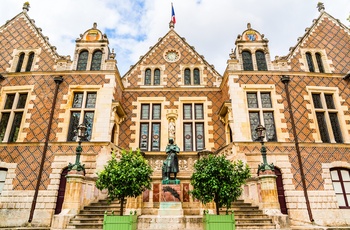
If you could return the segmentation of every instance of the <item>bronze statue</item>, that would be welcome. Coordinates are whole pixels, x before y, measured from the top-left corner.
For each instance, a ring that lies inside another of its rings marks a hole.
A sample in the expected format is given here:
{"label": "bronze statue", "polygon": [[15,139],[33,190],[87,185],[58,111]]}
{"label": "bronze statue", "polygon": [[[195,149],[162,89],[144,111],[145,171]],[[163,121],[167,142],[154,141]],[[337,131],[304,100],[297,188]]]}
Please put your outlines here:
{"label": "bronze statue", "polygon": [[174,173],[174,180],[176,180],[177,173],[179,172],[178,160],[178,156],[177,155],[180,151],[179,147],[175,144],[174,145],[174,140],[173,138],[169,138],[169,143],[166,148],[167,157],[163,164],[162,173],[163,180],[169,180],[170,178],[170,174],[173,173]]}

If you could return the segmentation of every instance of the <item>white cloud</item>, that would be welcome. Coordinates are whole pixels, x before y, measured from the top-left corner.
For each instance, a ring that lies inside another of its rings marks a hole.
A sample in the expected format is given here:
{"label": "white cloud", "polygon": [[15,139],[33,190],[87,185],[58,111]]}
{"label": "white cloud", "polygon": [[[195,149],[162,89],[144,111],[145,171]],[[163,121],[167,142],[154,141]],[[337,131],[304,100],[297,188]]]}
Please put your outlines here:
{"label": "white cloud", "polygon": [[[210,64],[214,64],[219,73],[223,74],[229,54],[234,45],[237,35],[242,33],[246,28],[247,23],[250,22],[253,28],[264,34],[270,40],[269,45],[271,57],[287,55],[289,47],[294,46],[298,37],[303,36],[305,28],[311,26],[312,20],[318,17],[319,13],[316,7],[318,1],[312,0],[308,1],[302,0],[283,0],[279,1],[271,0],[260,1],[252,0],[239,1],[235,0],[173,0],[177,22],[174,28],[180,36],[185,37],[189,44],[196,47],[197,52],[203,55]],[[64,55],[73,55],[76,39],[96,22],[103,33],[109,33],[110,49],[115,48],[119,69],[122,74],[126,73],[130,66],[138,61],[140,56],[145,54],[158,40],[168,32],[168,26],[171,16],[171,0],[141,0],[137,1],[125,0],[64,0],[58,1],[48,0],[44,1],[38,0],[30,0],[31,7],[28,13],[30,17],[36,21],[36,25],[43,29],[43,34],[49,37],[51,45],[56,46],[59,54]],[[350,4],[349,0],[323,0],[326,11],[346,25],[350,25],[346,19],[349,15]],[[24,1],[1,0],[0,21],[1,25],[21,12]],[[110,34],[113,30],[117,34]]]}

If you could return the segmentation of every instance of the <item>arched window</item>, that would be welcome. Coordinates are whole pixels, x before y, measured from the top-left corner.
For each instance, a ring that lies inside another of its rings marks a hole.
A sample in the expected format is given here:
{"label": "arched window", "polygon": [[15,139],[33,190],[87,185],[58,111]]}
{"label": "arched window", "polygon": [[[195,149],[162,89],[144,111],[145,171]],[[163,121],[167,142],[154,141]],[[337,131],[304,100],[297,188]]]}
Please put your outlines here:
{"label": "arched window", "polygon": [[159,69],[155,69],[154,72],[154,85],[160,85],[160,70]]}
{"label": "arched window", "polygon": [[304,55],[306,55],[307,63],[308,63],[308,67],[310,72],[315,72],[314,67],[314,66],[311,53],[308,52]]}
{"label": "arched window", "polygon": [[102,55],[102,51],[98,50],[94,52],[92,57],[91,66],[90,70],[100,70],[101,66]]}
{"label": "arched window", "polygon": [[186,68],[184,72],[184,81],[185,85],[191,85],[191,76],[190,69],[188,68]]}
{"label": "arched window", "polygon": [[34,58],[34,52],[31,52],[29,55],[28,61],[27,64],[25,71],[28,72],[31,70],[32,65]]}
{"label": "arched window", "polygon": [[77,67],[77,70],[86,70],[88,57],[88,52],[89,51],[85,50],[83,51],[79,54],[79,55]]}
{"label": "arched window", "polygon": [[332,168],[330,170],[333,186],[338,202],[340,208],[350,208],[350,170],[345,168]]}
{"label": "arched window", "polygon": [[200,85],[200,73],[198,68],[195,68],[194,71],[194,80],[193,83],[194,81],[194,85]]}
{"label": "arched window", "polygon": [[319,70],[320,73],[324,73],[324,69],[322,61],[322,58],[320,53],[317,53],[315,54],[317,63]]}
{"label": "arched window", "polygon": [[8,170],[5,168],[0,168],[0,195],[4,187],[6,177],[7,173]]}
{"label": "arched window", "polygon": [[248,51],[243,51],[242,54],[243,64],[243,68],[245,71],[249,71],[253,70],[253,66],[252,57],[251,53]]}
{"label": "arched window", "polygon": [[145,85],[151,85],[151,70],[150,69],[146,69],[145,74],[145,82],[144,80]]}
{"label": "arched window", "polygon": [[21,53],[19,57],[16,69],[16,72],[20,72],[23,64],[25,54],[23,53]]}
{"label": "arched window", "polygon": [[256,51],[256,56],[257,66],[259,71],[267,71],[267,65],[265,55],[263,51]]}

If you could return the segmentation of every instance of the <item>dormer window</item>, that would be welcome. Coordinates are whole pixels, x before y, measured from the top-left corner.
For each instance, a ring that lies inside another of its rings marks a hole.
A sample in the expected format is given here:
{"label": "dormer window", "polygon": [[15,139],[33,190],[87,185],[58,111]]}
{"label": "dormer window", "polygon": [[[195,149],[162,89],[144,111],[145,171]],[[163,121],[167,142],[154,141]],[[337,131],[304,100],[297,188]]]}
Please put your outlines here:
{"label": "dormer window", "polygon": [[11,72],[25,72],[34,71],[38,60],[37,58],[41,51],[41,49],[29,49],[23,50],[25,49],[21,49],[19,50],[14,50],[14,59],[11,66],[10,71]]}
{"label": "dormer window", "polygon": [[304,55],[306,55],[307,65],[308,63],[309,72],[315,72],[314,65],[312,58],[312,56],[310,52],[308,52]]}
{"label": "dormer window", "polygon": [[317,53],[315,54],[317,63],[319,70],[320,73],[324,73],[325,72],[324,69],[322,61],[322,58],[320,53]]}
{"label": "dormer window", "polygon": [[16,72],[21,72],[21,69],[23,64],[25,53],[21,53],[19,56],[18,62],[17,63]]}
{"label": "dormer window", "polygon": [[33,65],[34,56],[34,52],[31,52],[29,55],[28,60],[25,71],[27,72],[31,71],[32,63]]}
{"label": "dormer window", "polygon": [[88,58],[88,52],[89,51],[85,50],[81,52],[80,52],[78,60],[77,69],[78,70],[86,70]]}
{"label": "dormer window", "polygon": [[243,65],[243,69],[246,71],[252,71],[254,70],[253,67],[252,55],[251,54],[249,51],[243,51],[242,53]]}
{"label": "dormer window", "polygon": [[190,68],[186,68],[184,71],[184,84],[187,85],[200,85],[200,70],[197,68],[193,69],[193,73],[191,76],[191,72]]}
{"label": "dormer window", "polygon": [[98,50],[93,53],[92,58],[91,66],[90,70],[100,70],[101,66],[102,56],[102,51]]}
{"label": "dormer window", "polygon": [[153,74],[152,76],[152,70],[149,68],[148,67],[145,71],[144,81],[144,85],[148,85],[146,86],[153,85],[160,85],[160,69],[158,68],[154,69]]}
{"label": "dormer window", "polygon": [[265,54],[264,52],[259,50],[260,51],[256,51],[255,56],[256,54],[256,58],[257,66],[259,71],[267,71],[267,65],[266,61]]}

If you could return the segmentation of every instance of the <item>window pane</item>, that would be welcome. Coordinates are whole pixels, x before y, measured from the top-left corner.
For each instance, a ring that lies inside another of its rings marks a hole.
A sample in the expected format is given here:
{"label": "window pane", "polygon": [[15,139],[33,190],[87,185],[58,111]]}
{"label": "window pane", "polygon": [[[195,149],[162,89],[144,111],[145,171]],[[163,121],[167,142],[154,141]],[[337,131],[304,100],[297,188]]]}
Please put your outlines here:
{"label": "window pane", "polygon": [[312,94],[312,97],[315,109],[316,108],[323,108],[321,100],[321,98],[320,94]]}
{"label": "window pane", "polygon": [[197,151],[205,149],[204,148],[204,124],[202,123],[196,123],[196,149]]}
{"label": "window pane", "polygon": [[98,95],[94,92],[95,93],[87,93],[86,108],[95,108],[96,100],[96,96]]}
{"label": "window pane", "polygon": [[5,181],[7,172],[7,170],[1,169],[0,170],[0,183]]}
{"label": "window pane", "polygon": [[151,70],[149,69],[148,68],[145,72],[145,85],[151,85]]}
{"label": "window pane", "polygon": [[186,68],[188,69],[185,69],[184,75],[184,79],[185,85],[191,85],[191,82],[190,69]]}
{"label": "window pane", "polygon": [[160,124],[158,123],[154,123],[156,124],[152,124],[152,150],[155,151],[159,151],[160,149]]}
{"label": "window pane", "polygon": [[258,104],[257,95],[256,93],[247,93],[248,107],[249,108],[258,108]]}
{"label": "window pane", "polygon": [[154,85],[160,85],[160,70],[159,69],[155,69],[154,74]]}
{"label": "window pane", "polygon": [[8,124],[9,116],[10,118],[10,113],[2,113],[2,116],[0,122],[0,142],[2,142],[4,138],[6,130]]}
{"label": "window pane", "polygon": [[82,108],[83,94],[84,93],[74,93],[74,96],[72,108]]}
{"label": "window pane", "polygon": [[194,69],[194,85],[200,85],[200,74],[199,69],[195,68],[197,69]]}
{"label": "window pane", "polygon": [[327,107],[329,109],[335,109],[335,107],[333,99],[333,95],[331,94],[325,94],[325,98]]}
{"label": "window pane", "polygon": [[14,72],[20,72],[21,70],[24,59],[25,54],[23,53],[21,53],[19,57],[19,59],[16,67],[16,71]]}
{"label": "window pane", "polygon": [[150,119],[149,118],[149,113],[150,105],[148,104],[142,104],[141,107],[141,119],[146,120]]}
{"label": "window pane", "polygon": [[193,150],[192,145],[193,142],[192,137],[192,124],[184,124],[184,150],[187,151],[191,151]]}
{"label": "window pane", "polygon": [[70,123],[69,128],[68,134],[67,141],[76,141],[76,130],[79,124],[80,116],[80,112],[72,112],[71,115]]}
{"label": "window pane", "polygon": [[341,171],[342,180],[345,181],[350,181],[350,177],[349,172],[348,170],[341,170],[340,173]]}
{"label": "window pane", "polygon": [[270,93],[261,93],[261,98],[262,108],[272,108],[271,97],[270,98]]}
{"label": "window pane", "polygon": [[343,193],[342,189],[341,184],[340,182],[333,182],[333,185],[335,193]]}
{"label": "window pane", "polygon": [[255,130],[256,128],[260,123],[259,113],[257,112],[250,112],[249,115],[250,125],[252,140],[254,141],[258,140],[258,138],[257,134]]}
{"label": "window pane", "polygon": [[273,112],[264,112],[263,114],[265,129],[266,127],[266,135],[267,141],[277,141],[277,139],[275,130],[274,119]]}
{"label": "window pane", "polygon": [[264,52],[260,51],[258,51],[256,52],[256,56],[257,66],[259,71],[266,71],[267,69],[266,59],[265,56]]}
{"label": "window pane", "polygon": [[161,105],[159,104],[153,104],[152,119],[156,120],[161,119]]}
{"label": "window pane", "polygon": [[91,68],[89,69],[94,70],[100,70],[101,66],[102,56],[102,51],[98,50],[100,51],[95,51],[93,54],[91,66]]}
{"label": "window pane", "polygon": [[15,94],[7,94],[6,100],[5,104],[4,109],[12,109],[13,103],[14,102]]}
{"label": "window pane", "polygon": [[330,140],[327,128],[325,119],[324,114],[323,112],[316,112],[317,122],[318,122],[319,130],[321,138],[321,140],[325,143],[329,143],[330,141]]}
{"label": "window pane", "polygon": [[343,143],[342,136],[339,123],[337,116],[337,113],[329,113],[329,116],[331,124],[334,137],[336,142],[339,143]]}
{"label": "window pane", "polygon": [[316,53],[315,55],[316,55],[317,64],[319,69],[319,72],[324,73],[324,69],[321,56],[320,53]]}
{"label": "window pane", "polygon": [[339,207],[340,206],[346,206],[345,199],[344,200],[344,195],[342,194],[336,194],[337,199]]}
{"label": "window pane", "polygon": [[338,171],[336,170],[332,170],[331,172],[331,176],[332,180],[339,180]]}
{"label": "window pane", "polygon": [[184,119],[190,120],[191,118],[192,120],[192,105],[190,104],[185,104],[183,105],[184,109]]}
{"label": "window pane", "polygon": [[21,109],[25,107],[27,97],[27,93],[23,94],[21,94],[19,95],[19,99],[17,105],[17,109]]}
{"label": "window pane", "polygon": [[147,152],[148,148],[148,135],[149,125],[147,124],[141,124],[140,139],[140,149],[142,150],[146,150]]}
{"label": "window pane", "polygon": [[21,121],[22,120],[23,112],[17,112],[19,113],[15,113],[15,114],[12,126],[9,137],[9,142],[15,142],[17,139],[19,133]]}
{"label": "window pane", "polygon": [[309,68],[309,72],[315,72],[314,67],[314,66],[311,54],[310,53],[306,53],[306,57],[308,66]]}
{"label": "window pane", "polygon": [[84,118],[84,123],[87,129],[86,128],[85,140],[91,140],[93,124],[94,114],[94,112],[86,112]]}
{"label": "window pane", "polygon": [[350,182],[344,182],[344,185],[345,193],[350,193]]}
{"label": "window pane", "polygon": [[4,187],[4,182],[1,182],[0,180],[0,195]]}
{"label": "window pane", "polygon": [[86,70],[88,57],[88,51],[84,50],[86,51],[82,51],[79,55],[77,66],[77,70]]}
{"label": "window pane", "polygon": [[203,106],[203,104],[195,104],[195,119],[204,119]]}
{"label": "window pane", "polygon": [[243,68],[246,72],[247,71],[253,70],[253,65],[251,53],[248,51],[243,51],[242,54],[243,64]]}
{"label": "window pane", "polygon": [[34,57],[34,53],[32,52],[31,52],[28,58],[27,66],[26,67],[25,71],[27,72],[31,70],[32,65]]}

